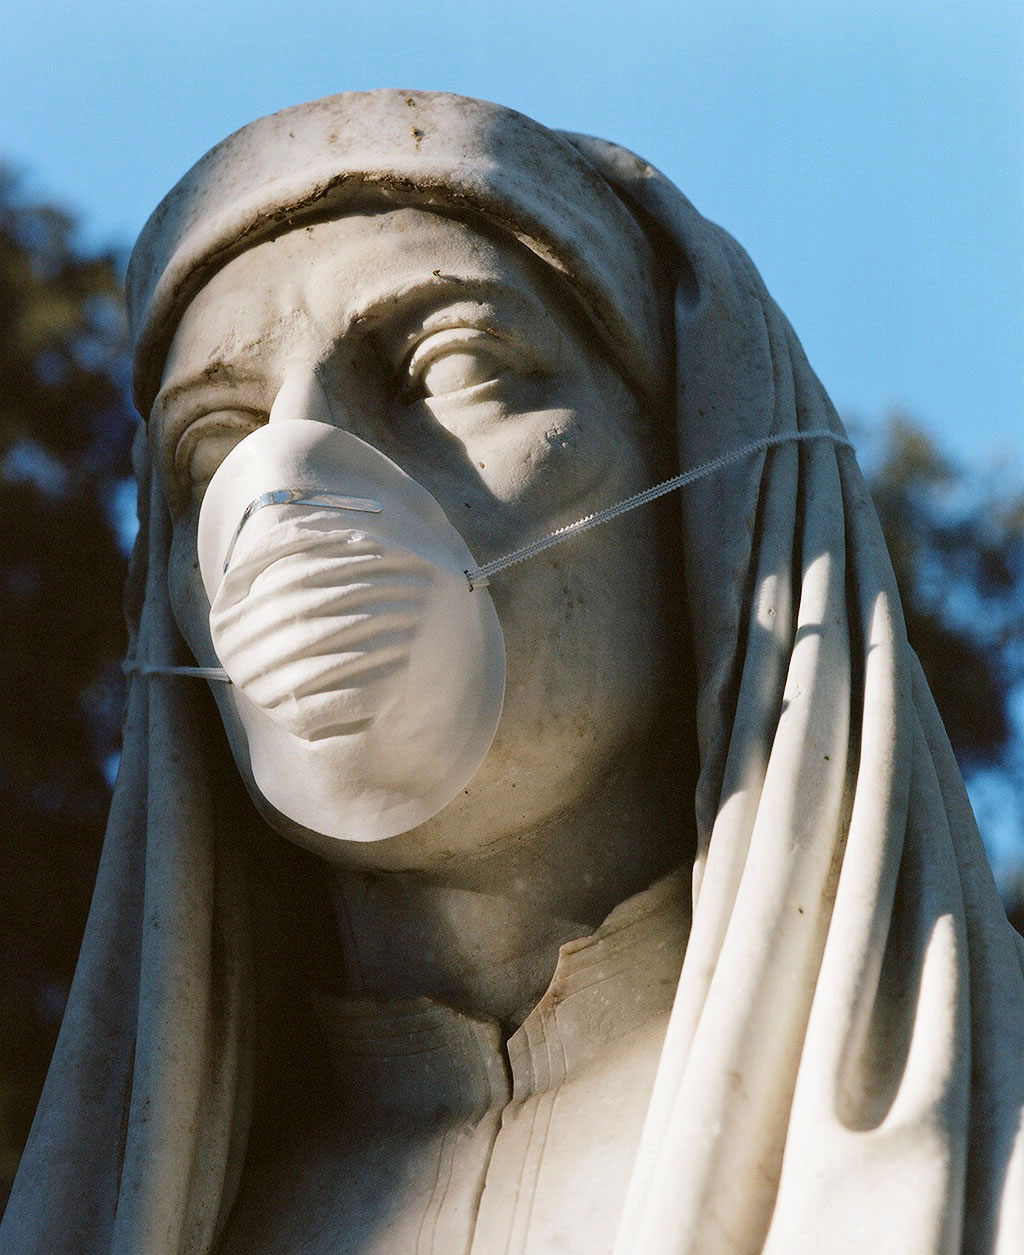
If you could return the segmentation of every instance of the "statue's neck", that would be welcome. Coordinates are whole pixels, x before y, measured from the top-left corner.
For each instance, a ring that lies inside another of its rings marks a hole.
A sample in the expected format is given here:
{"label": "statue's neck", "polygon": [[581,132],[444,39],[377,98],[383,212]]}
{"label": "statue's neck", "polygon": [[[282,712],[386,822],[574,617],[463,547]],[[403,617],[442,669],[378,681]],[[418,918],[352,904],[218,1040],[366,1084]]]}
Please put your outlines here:
{"label": "statue's neck", "polygon": [[509,847],[477,857],[454,860],[430,871],[378,873],[334,871],[335,899],[350,994],[388,1000],[427,996],[494,1017],[510,1028],[518,1025],[547,989],[561,944],[592,932],[616,904],[644,888],[687,858],[692,798],[655,778],[638,753],[632,761],[609,774],[604,784],[576,808]]}

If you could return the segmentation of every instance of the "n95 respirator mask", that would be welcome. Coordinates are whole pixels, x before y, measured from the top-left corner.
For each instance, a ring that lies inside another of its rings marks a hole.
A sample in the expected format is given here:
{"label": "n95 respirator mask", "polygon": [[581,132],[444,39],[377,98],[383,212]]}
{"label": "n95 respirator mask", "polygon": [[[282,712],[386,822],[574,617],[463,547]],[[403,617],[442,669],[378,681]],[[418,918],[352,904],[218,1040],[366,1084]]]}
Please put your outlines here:
{"label": "n95 respirator mask", "polygon": [[275,418],[239,442],[219,466],[206,490],[199,517],[198,553],[215,652],[232,683],[226,691],[247,737],[252,778],[260,794],[276,811],[308,830],[345,841],[378,841],[413,828],[436,814],[466,786],[490,748],[501,712],[505,679],[504,638],[487,589],[471,589],[465,573],[476,565],[468,548],[431,494],[382,453],[348,432],[318,420]]}

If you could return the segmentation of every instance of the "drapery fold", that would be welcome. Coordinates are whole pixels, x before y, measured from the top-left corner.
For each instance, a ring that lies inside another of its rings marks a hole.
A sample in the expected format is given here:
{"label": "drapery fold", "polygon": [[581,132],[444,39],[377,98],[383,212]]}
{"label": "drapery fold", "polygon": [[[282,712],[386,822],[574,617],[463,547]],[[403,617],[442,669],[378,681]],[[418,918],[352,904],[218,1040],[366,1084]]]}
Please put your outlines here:
{"label": "drapery fold", "polygon": [[[197,723],[196,689],[162,676],[149,679],[149,760],[145,891],[135,1065],[112,1250],[123,1255],[146,1251],[207,1251],[227,1213],[241,1166],[248,1109],[251,997],[244,876],[236,847],[237,834],[216,835],[217,807],[209,789],[208,762],[189,752]],[[139,646],[148,657],[171,659],[179,655],[182,646],[167,602],[167,557],[170,546],[170,521],[154,477],[147,475],[153,496],[149,514],[149,558]]]}
{"label": "drapery fold", "polygon": [[[217,812],[196,733],[206,722],[197,712],[198,690],[189,685],[131,678],[121,760],[89,920],[51,1067],[0,1234],[0,1250],[25,1255],[173,1252],[191,1255],[209,1251],[232,1203],[243,1158],[251,1078],[251,988],[244,874],[235,844],[241,834],[215,833]],[[136,441],[136,467],[144,494],[131,580],[145,585],[140,617],[131,624],[131,648],[141,656],[174,658],[182,647],[168,607],[166,572],[170,519],[150,473],[144,437]]]}
{"label": "drapery fold", "polygon": [[[865,486],[850,452],[825,442],[780,449],[684,494],[684,535],[723,538],[719,546],[685,546],[690,614],[697,644],[701,751],[693,924],[676,1003],[618,1241],[621,1255],[744,1255],[755,1252],[892,1252],[904,1255],[1022,1250],[1024,1053],[1019,941],[1005,922],[958,772],[906,636],[892,571]],[[791,330],[741,249],[699,215],[650,167],[582,140],[627,198],[684,256],[676,302],[677,417],[684,464],[715,455],[735,442],[789,429],[837,428],[838,420]]]}

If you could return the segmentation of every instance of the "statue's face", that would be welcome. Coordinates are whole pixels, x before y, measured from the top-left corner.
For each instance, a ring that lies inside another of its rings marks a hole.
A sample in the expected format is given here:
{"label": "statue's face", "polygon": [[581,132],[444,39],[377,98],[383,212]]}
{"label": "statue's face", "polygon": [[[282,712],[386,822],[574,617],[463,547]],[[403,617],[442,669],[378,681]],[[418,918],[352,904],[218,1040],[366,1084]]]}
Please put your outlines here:
{"label": "statue's face", "polygon": [[[232,447],[265,422],[291,363],[313,366],[331,401],[333,420],[387,455],[434,496],[480,563],[645,487],[666,472],[650,423],[637,419],[635,401],[605,360],[602,348],[547,269],[522,248],[494,240],[459,222],[421,210],[401,208],[302,227],[241,254],[213,277],[188,306],[171,347],[150,423],[154,457],[174,519],[169,591],[177,622],[201,665],[218,665],[208,629],[210,608],[197,563],[197,524],[206,484]],[[368,847],[335,842],[337,859],[383,867],[423,866],[519,838],[566,810],[598,785],[653,730],[667,667],[667,573],[653,511],[644,508],[496,576],[490,589],[506,641],[507,679],[504,711],[490,752],[462,794],[421,827]],[[218,696],[229,740],[244,771],[245,736],[221,692]]]}

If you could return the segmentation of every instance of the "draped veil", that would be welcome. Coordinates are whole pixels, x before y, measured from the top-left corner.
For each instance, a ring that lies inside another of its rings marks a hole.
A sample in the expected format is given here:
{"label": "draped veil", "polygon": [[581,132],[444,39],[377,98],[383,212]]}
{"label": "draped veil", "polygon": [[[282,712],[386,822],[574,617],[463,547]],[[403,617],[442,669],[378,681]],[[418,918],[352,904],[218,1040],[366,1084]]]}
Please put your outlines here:
{"label": "draped veil", "polygon": [[[852,452],[825,440],[765,449],[681,494],[685,594],[695,650],[700,767],[691,936],[616,1247],[617,1255],[738,1255],[755,1252],[1021,1252],[1024,1240],[1024,948],[1004,918],[958,771],[916,658],[908,646],[888,556]],[[0,1235],[0,1250],[16,1252],[210,1252],[242,1171],[252,1089],[253,978],[246,896],[244,821],[227,814],[203,739],[207,698],[193,681],[131,679],[123,753],[90,919],[50,1074]],[[383,173],[362,163],[361,196],[372,183],[389,202],[428,203],[508,229],[577,284],[610,348],[636,377],[651,352],[670,353],[680,465],[691,466],[773,433],[842,428],[793,333],[740,246],[700,215],[668,180],[631,153],[600,140],[551,132],[498,107],[427,92],[337,96],[275,116],[290,135],[305,116],[355,117],[372,146],[384,116],[415,107],[439,129],[486,118],[491,167],[453,140],[427,178],[418,140]],[[135,274],[143,305],[141,361],[152,361],[158,328],[226,256],[297,213],[341,212],[340,182],[294,176],[307,187],[301,207],[264,186],[256,215],[220,224],[222,242],[192,256],[179,240],[149,276]],[[141,524],[130,590],[135,654],[163,661],[182,656],[165,589],[170,524],[139,441]],[[538,209],[538,183],[583,180],[603,207],[578,206],[582,227],[557,208]],[[624,262],[594,236],[611,217],[632,240]],[[651,311],[644,247],[652,256],[669,327]],[[153,391],[144,368],[136,386],[144,412]],[[180,262],[172,295],[158,284]]]}

